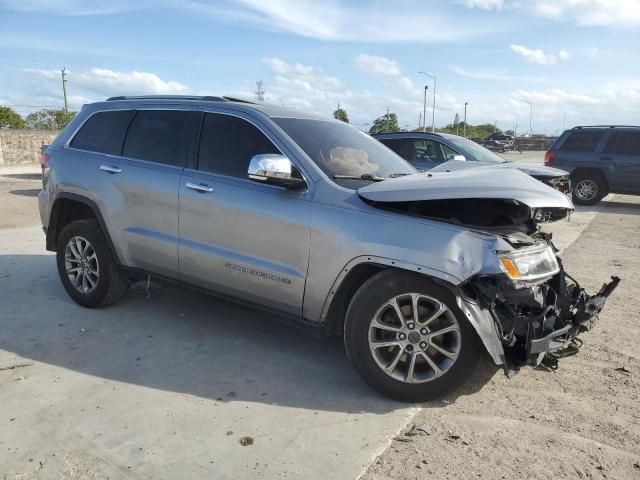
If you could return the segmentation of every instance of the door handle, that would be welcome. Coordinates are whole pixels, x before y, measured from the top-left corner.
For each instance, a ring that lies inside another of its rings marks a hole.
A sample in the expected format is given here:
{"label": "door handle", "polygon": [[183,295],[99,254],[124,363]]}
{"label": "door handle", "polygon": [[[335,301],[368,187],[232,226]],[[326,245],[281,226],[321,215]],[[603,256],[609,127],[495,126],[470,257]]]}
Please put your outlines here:
{"label": "door handle", "polygon": [[111,174],[115,174],[122,173],[122,169],[119,168],[114,166],[100,165],[99,169],[104,172],[110,173]]}
{"label": "door handle", "polygon": [[196,191],[200,193],[209,193],[213,192],[213,188],[205,184],[198,184],[189,182],[184,186],[189,189]]}

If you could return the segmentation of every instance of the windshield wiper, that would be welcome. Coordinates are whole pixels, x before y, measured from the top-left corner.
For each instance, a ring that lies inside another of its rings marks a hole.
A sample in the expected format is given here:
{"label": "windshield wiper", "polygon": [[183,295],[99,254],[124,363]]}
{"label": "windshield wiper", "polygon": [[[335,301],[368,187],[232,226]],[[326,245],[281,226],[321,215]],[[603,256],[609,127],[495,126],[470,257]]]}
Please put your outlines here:
{"label": "windshield wiper", "polygon": [[344,179],[361,180],[372,181],[376,182],[386,180],[388,177],[380,177],[370,174],[363,174],[361,175],[333,175],[333,179]]}
{"label": "windshield wiper", "polygon": [[410,173],[391,173],[388,178],[395,178],[404,176],[411,175]]}

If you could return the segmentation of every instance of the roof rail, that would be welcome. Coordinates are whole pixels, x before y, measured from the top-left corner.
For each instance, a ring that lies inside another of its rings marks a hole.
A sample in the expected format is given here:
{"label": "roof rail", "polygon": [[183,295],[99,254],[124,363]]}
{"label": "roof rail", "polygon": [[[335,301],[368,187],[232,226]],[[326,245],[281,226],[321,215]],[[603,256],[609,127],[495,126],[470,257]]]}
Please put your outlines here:
{"label": "roof rail", "polygon": [[142,95],[140,96],[116,96],[108,98],[107,97],[107,101],[130,100],[191,100],[214,101],[225,101],[223,97],[211,96],[200,96],[178,95]]}
{"label": "roof rail", "polygon": [[202,96],[180,95],[142,95],[140,96],[116,96],[108,98],[106,101],[135,100],[184,100],[207,101],[228,102],[251,103],[249,104],[255,103],[247,100],[225,96]]}
{"label": "roof rail", "polygon": [[579,126],[573,127],[573,130],[577,130],[585,128],[640,128],[640,126],[635,125],[582,125],[584,126]]}

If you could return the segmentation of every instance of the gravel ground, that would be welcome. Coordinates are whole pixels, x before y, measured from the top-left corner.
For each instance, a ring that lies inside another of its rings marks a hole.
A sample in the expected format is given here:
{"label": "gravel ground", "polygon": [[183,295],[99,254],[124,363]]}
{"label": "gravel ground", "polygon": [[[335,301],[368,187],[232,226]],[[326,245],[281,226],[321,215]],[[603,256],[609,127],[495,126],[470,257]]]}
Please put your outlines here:
{"label": "gravel ground", "polygon": [[408,425],[424,429],[409,437],[404,430],[383,455],[377,459],[363,476],[362,480],[399,479],[453,479],[590,478],[640,479],[640,354],[638,348],[640,341],[638,314],[640,307],[640,198],[617,195],[605,203],[601,211],[579,237],[563,254],[567,270],[590,291],[596,290],[614,273],[623,280],[609,301],[599,323],[582,337],[585,343],[578,355],[562,359],[557,372],[526,368],[510,380],[487,363],[478,368],[476,381],[445,401],[425,405]]}

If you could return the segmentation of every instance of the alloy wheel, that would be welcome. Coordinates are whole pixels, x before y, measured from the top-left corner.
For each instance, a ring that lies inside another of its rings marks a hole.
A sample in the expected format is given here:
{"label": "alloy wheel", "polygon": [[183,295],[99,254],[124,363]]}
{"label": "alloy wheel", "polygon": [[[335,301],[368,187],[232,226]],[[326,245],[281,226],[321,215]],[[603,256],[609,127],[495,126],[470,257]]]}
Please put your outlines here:
{"label": "alloy wheel", "polygon": [[85,294],[89,293],[95,289],[99,280],[99,265],[96,253],[94,248],[86,238],[79,236],[75,236],[69,240],[65,249],[64,261],[66,273],[71,284],[81,293]]}
{"label": "alloy wheel", "polygon": [[593,180],[589,179],[582,179],[576,184],[574,188],[575,194],[580,200],[584,201],[588,201],[593,200],[597,196],[598,192],[598,187],[597,183]]}
{"label": "alloy wheel", "polygon": [[433,297],[417,293],[407,293],[395,297],[389,300],[378,309],[371,321],[369,329],[369,349],[375,362],[381,370],[394,379],[407,383],[423,383],[431,381],[444,375],[456,362],[461,348],[461,335],[460,326],[454,313],[441,301]]}

